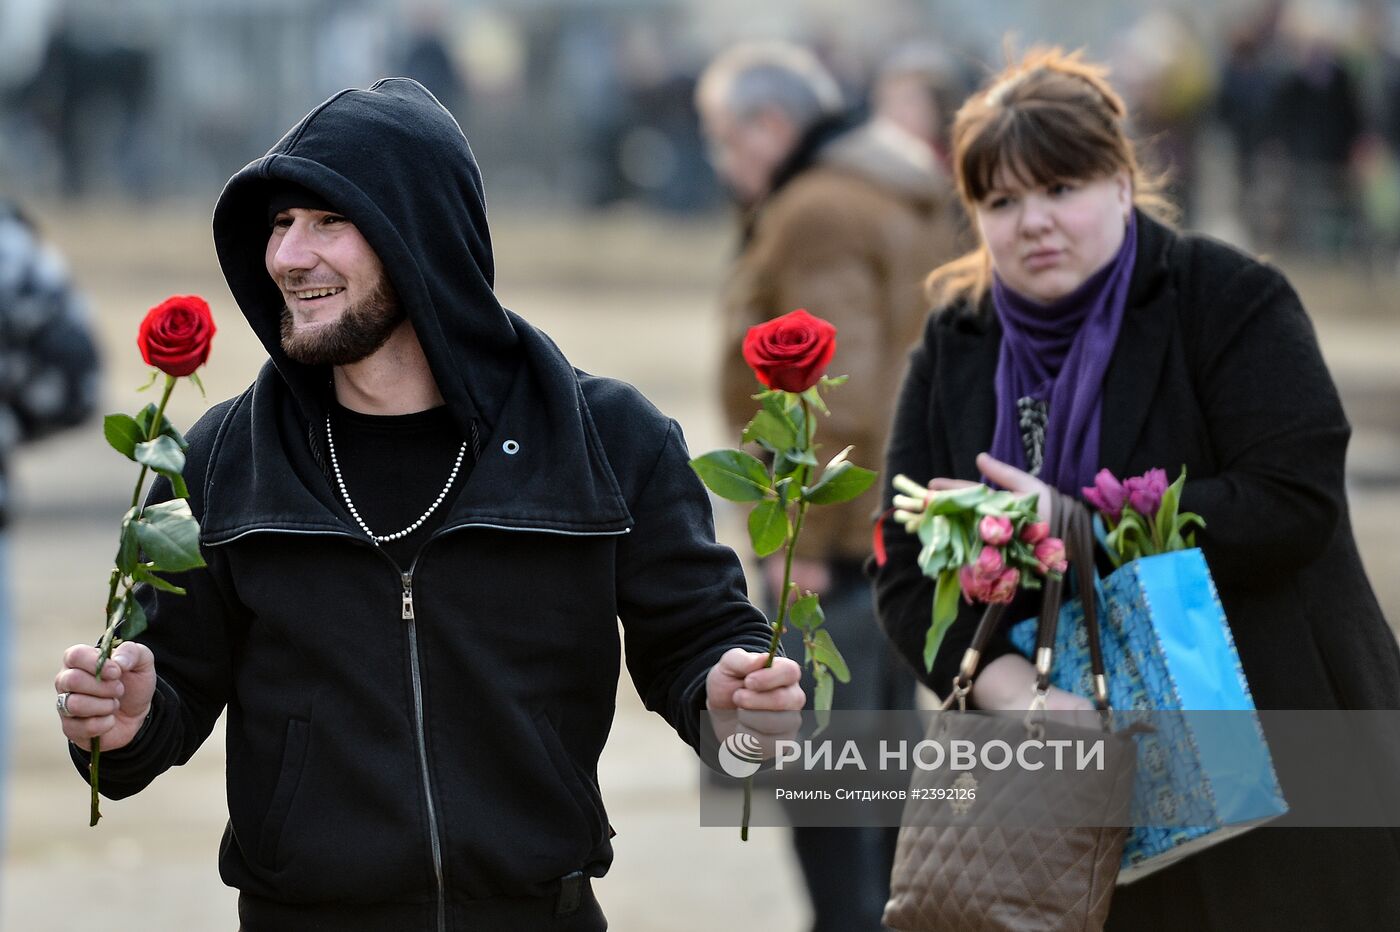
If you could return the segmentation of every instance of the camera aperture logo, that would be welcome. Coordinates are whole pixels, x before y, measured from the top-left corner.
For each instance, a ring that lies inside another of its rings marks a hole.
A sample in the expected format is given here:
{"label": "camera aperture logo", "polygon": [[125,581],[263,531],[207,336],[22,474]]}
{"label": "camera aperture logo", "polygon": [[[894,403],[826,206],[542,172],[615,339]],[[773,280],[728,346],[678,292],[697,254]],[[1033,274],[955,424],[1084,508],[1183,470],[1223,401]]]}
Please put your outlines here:
{"label": "camera aperture logo", "polygon": [[728,736],[722,743],[717,754],[719,764],[725,773],[741,780],[752,776],[760,769],[763,759],[762,744],[756,736],[742,731]]}

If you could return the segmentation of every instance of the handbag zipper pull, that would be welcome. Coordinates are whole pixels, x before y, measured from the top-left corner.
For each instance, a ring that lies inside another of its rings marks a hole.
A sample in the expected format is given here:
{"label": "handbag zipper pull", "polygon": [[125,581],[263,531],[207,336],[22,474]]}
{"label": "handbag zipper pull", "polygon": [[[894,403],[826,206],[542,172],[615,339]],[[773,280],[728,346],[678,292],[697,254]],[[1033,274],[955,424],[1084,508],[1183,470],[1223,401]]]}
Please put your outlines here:
{"label": "handbag zipper pull", "polygon": [[403,590],[402,593],[402,619],[410,621],[415,619],[412,588],[412,578],[411,573],[406,572],[401,574]]}

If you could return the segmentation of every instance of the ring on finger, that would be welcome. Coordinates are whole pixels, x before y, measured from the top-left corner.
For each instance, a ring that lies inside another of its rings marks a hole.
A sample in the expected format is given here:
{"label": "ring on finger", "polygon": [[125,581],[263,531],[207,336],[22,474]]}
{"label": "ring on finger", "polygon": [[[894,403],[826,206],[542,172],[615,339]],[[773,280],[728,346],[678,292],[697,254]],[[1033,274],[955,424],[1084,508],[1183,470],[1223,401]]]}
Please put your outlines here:
{"label": "ring on finger", "polygon": [[70,692],[62,692],[57,695],[56,702],[56,709],[61,716],[68,718],[73,718],[74,714],[68,709],[68,700],[71,694]]}

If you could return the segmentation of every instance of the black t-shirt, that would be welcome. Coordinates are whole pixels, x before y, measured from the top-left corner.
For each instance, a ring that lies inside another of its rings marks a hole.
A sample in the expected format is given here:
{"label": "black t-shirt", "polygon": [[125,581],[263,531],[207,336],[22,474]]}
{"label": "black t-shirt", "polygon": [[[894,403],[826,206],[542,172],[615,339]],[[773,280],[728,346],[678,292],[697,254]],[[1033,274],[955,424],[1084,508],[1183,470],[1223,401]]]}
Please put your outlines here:
{"label": "black t-shirt", "polygon": [[[382,416],[358,413],[335,404],[330,417],[337,459],[346,490],[359,514],[373,535],[395,534],[414,523],[441,494],[462,449],[463,438],[446,405],[407,415]],[[410,568],[420,548],[441,524],[468,477],[472,464],[471,452],[467,450],[453,485],[444,499],[422,525],[408,536],[379,544],[404,571]]]}

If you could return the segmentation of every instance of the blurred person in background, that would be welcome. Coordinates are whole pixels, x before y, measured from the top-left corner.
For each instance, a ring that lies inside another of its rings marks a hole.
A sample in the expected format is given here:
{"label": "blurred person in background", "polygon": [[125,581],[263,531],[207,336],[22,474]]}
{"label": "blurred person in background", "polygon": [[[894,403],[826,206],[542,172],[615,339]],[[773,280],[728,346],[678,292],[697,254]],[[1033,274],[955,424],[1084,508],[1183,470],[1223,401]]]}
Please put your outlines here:
{"label": "blurred person in background", "polygon": [[[5,528],[13,514],[14,494],[9,482],[8,465],[18,446],[83,421],[95,408],[100,376],[98,355],[87,324],[85,304],[73,286],[61,258],[41,243],[35,229],[14,205],[0,197],[0,658],[0,787],[6,780],[10,739],[8,696],[11,679],[8,671],[14,638],[10,613],[8,578],[9,552]],[[4,801],[0,798],[0,851],[3,855],[5,832]]]}
{"label": "blurred person in background", "polygon": [[1263,0],[1254,8],[1238,12],[1224,23],[1225,52],[1215,104],[1216,113],[1232,144],[1237,195],[1236,207],[1252,241],[1274,247],[1282,240],[1283,217],[1280,202],[1284,199],[1287,153],[1279,150],[1270,121],[1273,101],[1288,69],[1287,57],[1278,30],[1284,7],[1282,0]]}
{"label": "blurred person in background", "polygon": [[467,125],[467,89],[453,53],[450,13],[441,0],[417,0],[407,11],[409,27],[399,54],[399,62],[392,72],[416,80],[430,91],[454,117],[460,125]]}
{"label": "blurred person in background", "polygon": [[1351,168],[1363,230],[1357,250],[1368,271],[1395,274],[1400,253],[1400,52],[1397,48],[1394,22],[1388,4],[1380,0],[1364,0],[1358,6],[1356,23],[1346,55],[1347,66],[1353,75],[1360,94],[1365,132],[1354,151]]}
{"label": "blurred person in background", "polygon": [[[709,730],[701,712],[801,708],[800,668],[786,657],[763,669],[771,628],[746,598],[740,561],[715,541],[711,508],[677,426],[628,385],[576,371],[549,338],[499,303],[481,171],[456,121],[424,87],[406,78],[336,93],[228,182],[213,212],[214,243],[229,289],[270,357],[247,392],[212,407],[189,432],[185,476],[207,566],[171,577],[188,595],[139,590],[150,627],[116,649],[97,680],[95,648],[71,646],[55,679],[59,717],[75,767],[87,777],[91,738],[102,738],[101,790],[112,799],[128,797],[195,753],[226,709],[228,828],[219,856],[222,880],[237,889],[244,930],[603,930],[607,924],[590,884],[613,863],[612,832],[597,783],[597,762],[613,721],[623,652],[639,696],[698,751]],[[173,495],[161,479],[149,501]]]}
{"label": "blurred person in background", "polygon": [[1190,226],[1195,217],[1195,197],[1198,178],[1197,151],[1204,122],[1215,97],[1215,65],[1194,20],[1182,9],[1155,9],[1143,14],[1119,41],[1114,68],[1132,118],[1134,135],[1145,141],[1144,154],[1150,170],[1164,175],[1164,193],[1181,208],[1183,222]]}
{"label": "blurred person in background", "polygon": [[961,71],[950,54],[938,45],[923,41],[898,48],[879,67],[871,93],[872,116],[877,120],[892,124],[925,143],[934,153],[939,168],[946,171],[949,157],[949,135],[954,115],[969,91]]}
{"label": "blurred person in background", "polygon": [[[851,376],[821,426],[823,442],[831,454],[853,444],[858,458],[878,457],[883,449],[903,360],[921,328],[927,307],[920,284],[930,266],[952,257],[958,245],[952,189],[926,141],[883,120],[854,127],[846,116],[837,82],[809,51],[791,44],[738,45],[717,57],[702,74],[695,98],[715,166],[742,211],[741,243],[724,296],[722,395],[724,413],[736,435],[752,416],[758,385],[740,352],[748,328],[800,307],[835,324],[839,336],[830,372]],[[913,681],[880,635],[862,565],[869,552],[872,495],[846,505],[808,512],[792,572],[798,590],[820,593],[828,626],[851,668],[851,682],[836,689],[836,709],[908,709],[913,703]],[[794,828],[794,841],[816,917],[814,929],[848,932],[880,928],[896,834],[893,828]],[[783,560],[770,557],[762,563],[769,601],[776,601],[783,577]],[[801,640],[790,632],[784,646],[790,654],[802,652]]]}
{"label": "blurred person in background", "polygon": [[1283,36],[1292,57],[1268,111],[1269,134],[1287,156],[1281,206],[1285,221],[1285,234],[1290,246],[1340,259],[1354,243],[1355,213],[1349,175],[1349,166],[1364,129],[1359,88],[1343,62],[1336,5],[1323,7],[1295,0],[1287,7],[1282,22]]}

